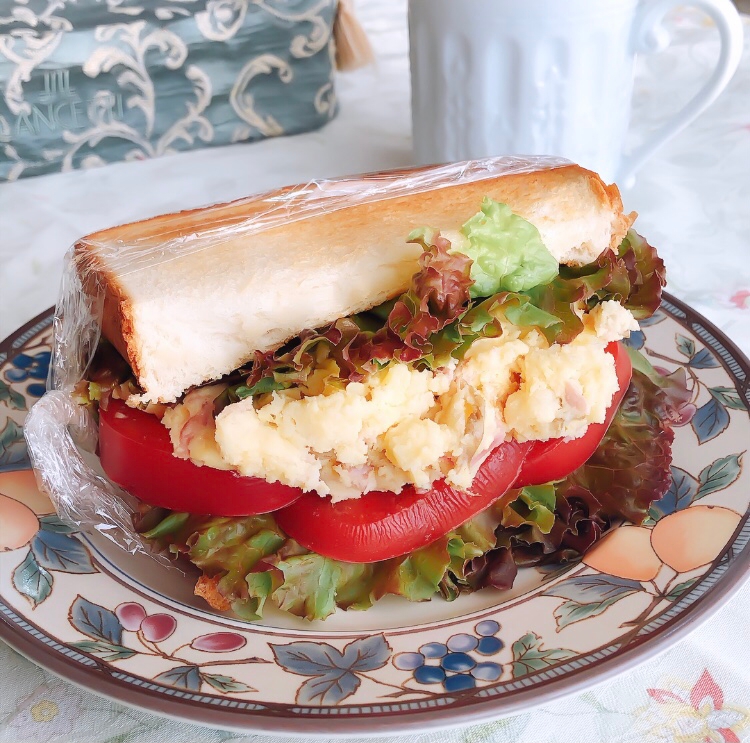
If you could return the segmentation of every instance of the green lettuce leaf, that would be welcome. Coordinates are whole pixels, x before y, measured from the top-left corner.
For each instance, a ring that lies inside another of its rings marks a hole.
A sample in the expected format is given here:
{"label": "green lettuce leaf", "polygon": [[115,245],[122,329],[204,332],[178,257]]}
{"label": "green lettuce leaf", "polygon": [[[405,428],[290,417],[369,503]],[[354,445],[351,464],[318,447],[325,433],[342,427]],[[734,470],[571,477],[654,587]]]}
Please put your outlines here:
{"label": "green lettuce leaf", "polygon": [[502,522],[504,526],[515,527],[529,524],[537,526],[542,533],[547,534],[552,530],[555,522],[555,511],[556,499],[555,486],[551,483],[537,486],[527,486],[519,491],[517,497],[504,508]]}
{"label": "green lettuce leaf", "polygon": [[339,601],[344,608],[366,608],[372,605],[368,595],[363,592],[363,581],[370,570],[369,566],[364,564],[344,563],[311,553],[279,561],[275,566],[283,575],[282,581],[272,594],[273,600],[281,610],[309,619],[322,619],[334,613]]}
{"label": "green lettuce leaf", "polygon": [[[162,509],[153,509],[146,519],[157,522],[143,534],[162,548],[185,557],[211,578],[217,578],[218,592],[230,602],[233,612],[242,618],[251,621],[260,618],[269,601],[282,610],[307,619],[324,619],[339,607],[345,609],[365,609],[387,594],[399,595],[411,601],[425,601],[435,595],[451,561],[449,535],[407,555],[376,563],[361,564],[340,562],[308,551],[284,534],[269,514],[249,517],[211,517],[166,512]],[[460,527],[458,540],[476,538],[479,544],[464,551],[464,560],[482,553],[492,546],[497,522],[485,523],[478,519],[476,524]]]}
{"label": "green lettuce leaf", "polygon": [[503,292],[471,306],[464,314],[430,339],[430,353],[425,355],[418,365],[433,369],[446,364],[450,358],[461,359],[474,341],[480,338],[490,338],[499,336],[502,331],[502,321],[507,320],[516,325],[525,329],[535,328],[547,337],[555,337],[562,325],[559,318],[533,305],[528,297],[523,294]]}
{"label": "green lettuce leaf", "polygon": [[472,258],[471,277],[474,282],[470,289],[472,297],[488,297],[503,291],[520,292],[551,281],[558,273],[558,262],[546,248],[536,227],[512,211],[509,206],[486,197],[482,201],[481,210],[464,224],[461,231],[468,239],[468,243],[455,248]]}

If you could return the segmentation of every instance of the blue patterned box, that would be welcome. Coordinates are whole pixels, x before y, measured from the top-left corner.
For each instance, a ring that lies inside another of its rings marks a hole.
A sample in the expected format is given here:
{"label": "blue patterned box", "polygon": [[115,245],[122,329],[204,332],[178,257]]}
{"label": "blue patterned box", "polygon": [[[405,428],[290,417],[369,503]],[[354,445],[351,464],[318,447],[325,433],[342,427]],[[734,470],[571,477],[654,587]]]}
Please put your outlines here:
{"label": "blue patterned box", "polygon": [[195,148],[301,132],[321,126],[335,114],[333,24],[338,0],[48,0],[0,0],[0,181],[127,160],[138,160]]}

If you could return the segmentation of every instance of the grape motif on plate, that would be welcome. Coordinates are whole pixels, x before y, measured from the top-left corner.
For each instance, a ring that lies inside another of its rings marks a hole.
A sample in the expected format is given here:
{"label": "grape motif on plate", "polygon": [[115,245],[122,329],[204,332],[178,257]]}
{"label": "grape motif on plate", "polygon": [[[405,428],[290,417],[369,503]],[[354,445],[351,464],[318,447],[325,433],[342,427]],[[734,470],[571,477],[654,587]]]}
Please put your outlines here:
{"label": "grape motif on plate", "polygon": [[482,620],[475,625],[473,634],[462,633],[453,635],[444,643],[432,642],[420,646],[417,652],[402,652],[394,656],[393,665],[399,670],[411,672],[413,679],[419,684],[426,685],[441,684],[446,691],[451,692],[463,691],[475,688],[479,682],[499,680],[503,670],[501,663],[486,660],[504,648],[504,642],[496,636],[502,627],[495,620]]}

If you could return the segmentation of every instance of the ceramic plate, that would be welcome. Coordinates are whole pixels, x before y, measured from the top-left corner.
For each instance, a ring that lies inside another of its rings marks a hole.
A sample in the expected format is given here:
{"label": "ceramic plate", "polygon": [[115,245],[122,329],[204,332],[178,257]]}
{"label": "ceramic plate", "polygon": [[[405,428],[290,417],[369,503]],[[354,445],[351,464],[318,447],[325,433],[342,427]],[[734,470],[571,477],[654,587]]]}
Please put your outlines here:
{"label": "ceramic plate", "polygon": [[246,624],[213,612],[191,595],[191,580],[144,557],[131,557],[101,538],[73,532],[56,518],[48,500],[36,490],[21,431],[26,411],[43,392],[50,352],[51,312],[45,313],[0,345],[0,550],[0,638],[37,663],[90,690],[151,711],[222,728],[312,735],[373,734],[459,725],[513,713],[586,688],[655,655],[705,619],[737,589],[750,564],[750,476],[742,461],[750,436],[750,364],[719,331],[680,302],[667,297],[658,313],[630,340],[659,367],[686,370],[692,395],[676,422],[672,486],[642,528],[624,524],[582,562],[562,570],[523,569],[511,593],[487,589],[449,603],[438,599],[419,605],[388,598],[366,612],[342,612],[315,624],[273,613],[257,624]]}

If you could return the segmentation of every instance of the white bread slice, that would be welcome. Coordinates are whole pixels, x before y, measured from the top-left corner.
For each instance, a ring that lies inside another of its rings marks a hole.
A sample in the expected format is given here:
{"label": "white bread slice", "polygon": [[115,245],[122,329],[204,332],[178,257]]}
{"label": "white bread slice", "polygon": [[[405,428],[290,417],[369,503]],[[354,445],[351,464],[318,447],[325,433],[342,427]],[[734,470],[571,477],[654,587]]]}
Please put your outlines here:
{"label": "white bread slice", "polygon": [[89,235],[74,246],[74,259],[85,290],[103,310],[101,329],[130,364],[144,393],[139,400],[171,402],[192,386],[218,378],[248,361],[256,350],[271,350],[306,328],[319,327],[338,318],[363,311],[404,291],[415,271],[420,249],[405,239],[413,227],[430,226],[454,230],[479,210],[483,195],[505,203],[537,227],[548,249],[563,263],[590,261],[608,247],[619,245],[635,215],[625,216],[617,186],[606,186],[597,175],[577,166],[550,161],[547,168],[528,173],[529,163],[518,158],[499,158],[465,165],[376,174],[283,189],[240,201],[159,217]]}

